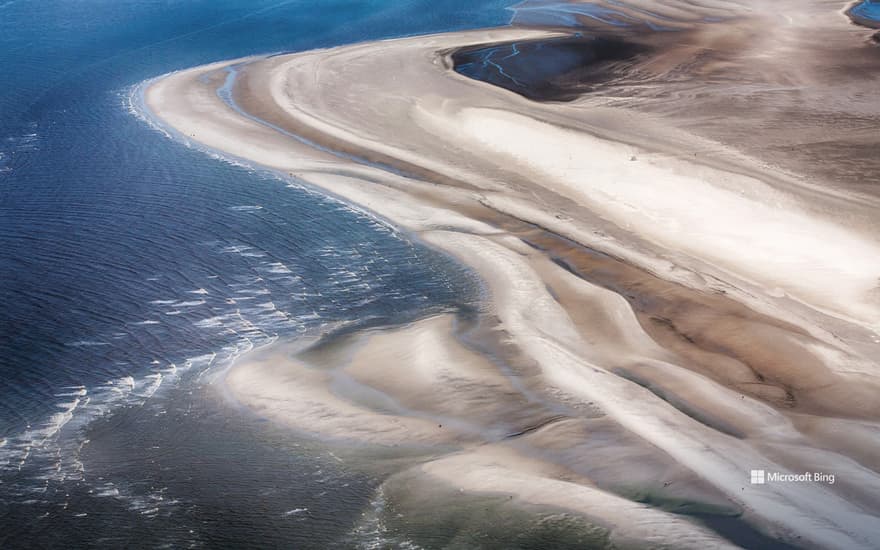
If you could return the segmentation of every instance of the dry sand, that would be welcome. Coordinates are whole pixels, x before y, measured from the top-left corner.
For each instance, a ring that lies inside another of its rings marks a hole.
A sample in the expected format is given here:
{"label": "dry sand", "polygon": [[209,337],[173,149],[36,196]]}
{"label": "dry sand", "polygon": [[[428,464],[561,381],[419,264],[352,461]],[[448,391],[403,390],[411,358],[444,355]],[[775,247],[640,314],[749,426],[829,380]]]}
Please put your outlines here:
{"label": "dry sand", "polygon": [[[829,186],[835,170],[811,171],[813,164],[761,154],[741,136],[760,130],[755,109],[782,121],[785,99],[760,100],[783,77],[807,96],[790,120],[818,134],[825,118],[838,122],[845,104],[819,109],[831,87],[826,64],[807,72],[800,47],[810,32],[842,42],[856,34],[825,1],[768,13],[752,2],[666,2],[661,15],[678,20],[681,44],[661,50],[637,69],[649,77],[644,99],[634,92],[635,80],[569,103],[540,103],[458,74],[451,69],[449,52],[464,46],[556,36],[559,31],[507,28],[375,42],[318,51],[213,64],[165,76],[145,88],[147,109],[182,140],[282,171],[373,212],[472,267],[485,283],[488,297],[476,326],[464,328],[448,314],[401,327],[355,335],[296,355],[282,345],[240,362],[226,379],[236,398],[261,414],[318,437],[368,446],[429,449],[430,460],[407,471],[429,485],[479,493],[505,493],[528,508],[563,509],[607,530],[618,543],[701,548],[726,544],[697,521],[631,500],[637,490],[650,490],[656,501],[685,501],[735,514],[765,535],[805,547],[872,548],[880,538],[880,443],[880,288],[880,236],[876,221],[877,196],[850,182]],[[717,75],[744,71],[755,88],[755,108],[723,130],[737,108],[721,110],[714,98],[699,100],[698,85],[715,86]],[[783,472],[821,471],[836,474],[836,483],[748,483],[751,468]],[[215,92],[236,65],[235,101],[248,117],[226,105]],[[786,28],[777,38],[753,44],[756,29],[774,29],[782,16]],[[779,151],[803,141],[772,127]],[[776,57],[745,64],[742,44],[750,57],[765,49]],[[729,22],[692,27],[705,16],[729,17]],[[863,121],[874,116],[857,100],[852,107]],[[716,117],[702,115],[707,104],[716,105]],[[676,94],[693,109],[669,103]]]}

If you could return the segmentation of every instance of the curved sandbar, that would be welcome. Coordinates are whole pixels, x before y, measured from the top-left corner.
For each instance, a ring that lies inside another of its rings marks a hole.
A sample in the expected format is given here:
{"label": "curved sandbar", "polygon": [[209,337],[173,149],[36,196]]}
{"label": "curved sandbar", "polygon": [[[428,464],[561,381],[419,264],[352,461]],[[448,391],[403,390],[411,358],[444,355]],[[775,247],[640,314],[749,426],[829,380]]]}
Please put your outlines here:
{"label": "curved sandbar", "polygon": [[[649,488],[654,502],[677,500],[736,514],[767,535],[810,547],[868,548],[879,539],[878,364],[880,246],[876,235],[810,202],[816,193],[718,143],[670,127],[664,120],[590,99],[565,105],[541,104],[453,72],[449,54],[459,47],[557,36],[545,31],[503,29],[393,40],[297,54],[221,63],[172,74],[150,85],[144,95],[150,111],[188,140],[282,171],[373,211],[476,269],[491,294],[474,339],[481,345],[459,348],[461,337],[444,320],[386,333],[325,356],[284,357],[236,367],[228,380],[233,392],[271,416],[315,435],[379,445],[413,442],[462,453],[421,467],[431,481],[479,493],[515,492],[514,502],[566,509],[631,541],[652,542],[649,525],[664,524],[663,541],[674,547],[713,547],[724,542],[696,521],[624,502],[635,485]],[[785,472],[836,470],[837,483],[748,485],[749,468]],[[234,109],[216,91],[226,83],[230,66],[235,66]],[[715,150],[711,163],[698,164],[682,151]],[[365,392],[332,386],[340,375],[370,389]],[[469,466],[487,471],[485,476],[456,476],[451,473]],[[555,488],[562,482],[583,486],[574,496]],[[486,459],[486,444],[499,447],[499,458]],[[627,521],[606,516],[618,508]],[[286,403],[282,381],[292,389]]]}

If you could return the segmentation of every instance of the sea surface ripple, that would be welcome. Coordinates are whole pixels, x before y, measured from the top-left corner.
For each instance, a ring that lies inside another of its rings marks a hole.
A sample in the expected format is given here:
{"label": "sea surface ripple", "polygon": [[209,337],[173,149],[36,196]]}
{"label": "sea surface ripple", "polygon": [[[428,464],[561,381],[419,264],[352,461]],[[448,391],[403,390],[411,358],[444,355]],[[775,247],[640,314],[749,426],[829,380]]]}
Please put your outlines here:
{"label": "sea surface ripple", "polygon": [[[324,2],[318,10],[311,1],[198,1],[171,5],[160,1],[85,2],[19,0],[0,4],[0,57],[5,73],[0,102],[0,362],[0,548],[93,544],[134,545],[288,544],[321,547],[346,534],[371,495],[373,480],[332,467],[334,459],[251,415],[231,414],[210,383],[238,356],[280,338],[295,338],[354,322],[360,326],[407,321],[431,311],[466,306],[477,291],[471,276],[456,264],[368,214],[292,180],[179,145],[131,113],[131,95],[139,83],[167,72],[212,61],[274,51],[297,51],[363,40],[502,24],[509,21],[508,2],[402,1]],[[278,487],[279,471],[297,482]],[[316,520],[303,532],[303,518]]]}

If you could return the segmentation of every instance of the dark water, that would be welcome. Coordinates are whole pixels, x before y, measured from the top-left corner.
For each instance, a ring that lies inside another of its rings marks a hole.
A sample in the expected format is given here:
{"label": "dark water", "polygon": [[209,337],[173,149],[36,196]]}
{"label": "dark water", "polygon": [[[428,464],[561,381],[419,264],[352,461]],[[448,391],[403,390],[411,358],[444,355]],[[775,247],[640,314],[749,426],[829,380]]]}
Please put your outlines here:
{"label": "dark water", "polygon": [[302,50],[370,39],[502,24],[510,18],[506,1],[118,1],[77,2],[12,0],[0,4],[0,279],[0,547],[53,546],[259,546],[318,547],[369,541],[382,535],[357,522],[373,496],[374,479],[350,470],[327,453],[230,406],[213,382],[232,360],[255,347],[343,322],[382,323],[406,321],[433,309],[458,307],[473,298],[474,282],[453,263],[367,215],[297,184],[180,146],[140,120],[128,109],[131,90],[138,82],[179,68],[256,53]]}
{"label": "dark water", "polygon": [[623,73],[627,63],[646,51],[645,47],[616,38],[609,38],[598,36],[577,36],[572,38],[513,42],[459,50],[452,56],[456,71],[463,75],[507,89],[531,99],[542,101],[569,101],[591,91],[597,86],[614,78],[616,73]]}
{"label": "dark water", "polygon": [[852,7],[848,12],[851,18],[856,22],[863,25],[874,28],[880,28],[880,2],[873,0],[864,0],[864,1]]}

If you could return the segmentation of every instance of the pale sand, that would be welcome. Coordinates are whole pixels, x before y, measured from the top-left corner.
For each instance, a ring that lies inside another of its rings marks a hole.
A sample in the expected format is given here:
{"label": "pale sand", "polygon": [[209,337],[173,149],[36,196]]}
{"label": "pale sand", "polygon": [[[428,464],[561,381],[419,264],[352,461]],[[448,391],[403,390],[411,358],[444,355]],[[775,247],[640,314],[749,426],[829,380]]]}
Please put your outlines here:
{"label": "pale sand", "polygon": [[459,454],[427,463],[420,467],[420,471],[434,480],[459,489],[464,493],[475,492],[501,495],[510,497],[509,506],[532,506],[565,509],[581,515],[590,523],[603,527],[609,531],[611,542],[619,547],[663,547],[687,549],[723,548],[738,548],[705,528],[697,526],[679,516],[654,509],[598,489],[585,480],[566,481],[562,479],[559,469],[550,467],[545,463],[525,458],[505,447],[484,446],[472,452]]}
{"label": "pale sand", "polygon": [[[725,145],[672,128],[654,116],[585,101],[564,105],[539,104],[451,72],[445,51],[463,45],[548,36],[544,31],[505,29],[404,39],[246,61],[235,98],[245,110],[321,146],[403,169],[407,177],[319,150],[230,110],[214,93],[225,77],[221,64],[170,74],[145,90],[147,106],[188,140],[291,174],[383,216],[474,268],[491,294],[479,336],[495,360],[461,345],[448,317],[432,318],[398,330],[363,334],[348,352],[289,357],[282,347],[236,366],[226,380],[238,399],[267,416],[318,436],[377,445],[453,446],[466,451],[422,466],[425,474],[472,491],[512,491],[527,503],[571,509],[612,529],[621,540],[715,546],[714,535],[695,525],[611,495],[617,484],[640,468],[678,468],[680,482],[656,490],[700,502],[724,503],[765,533],[802,544],[833,548],[870,548],[880,537],[876,440],[842,436],[833,426],[852,426],[875,438],[880,414],[878,373],[880,244],[873,228],[860,220],[871,200],[839,190],[826,193],[808,181],[773,172]],[[622,465],[619,470],[598,470],[572,457],[588,431],[561,428],[599,416],[615,436],[584,452]],[[838,471],[839,483],[748,485],[748,469]],[[853,218],[834,216],[816,197],[852,205]],[[696,164],[674,151],[713,150],[711,164]],[[508,440],[518,449],[494,456],[478,445]],[[665,531],[650,534],[642,526],[660,524]],[[578,276],[549,260],[563,260]]]}
{"label": "pale sand", "polygon": [[[369,403],[376,398],[373,392],[358,387],[345,372],[325,371],[311,367],[301,362],[287,358],[285,353],[273,353],[248,360],[246,368],[238,367],[227,374],[226,381],[240,402],[260,414],[289,425],[303,432],[343,440],[347,439],[385,445],[418,444],[423,442],[436,443],[444,441],[449,431],[440,432],[434,423],[400,414],[394,415],[377,412],[366,406],[359,406],[358,400]],[[403,412],[388,398],[389,403],[380,400],[380,405],[386,405],[394,412]]]}

